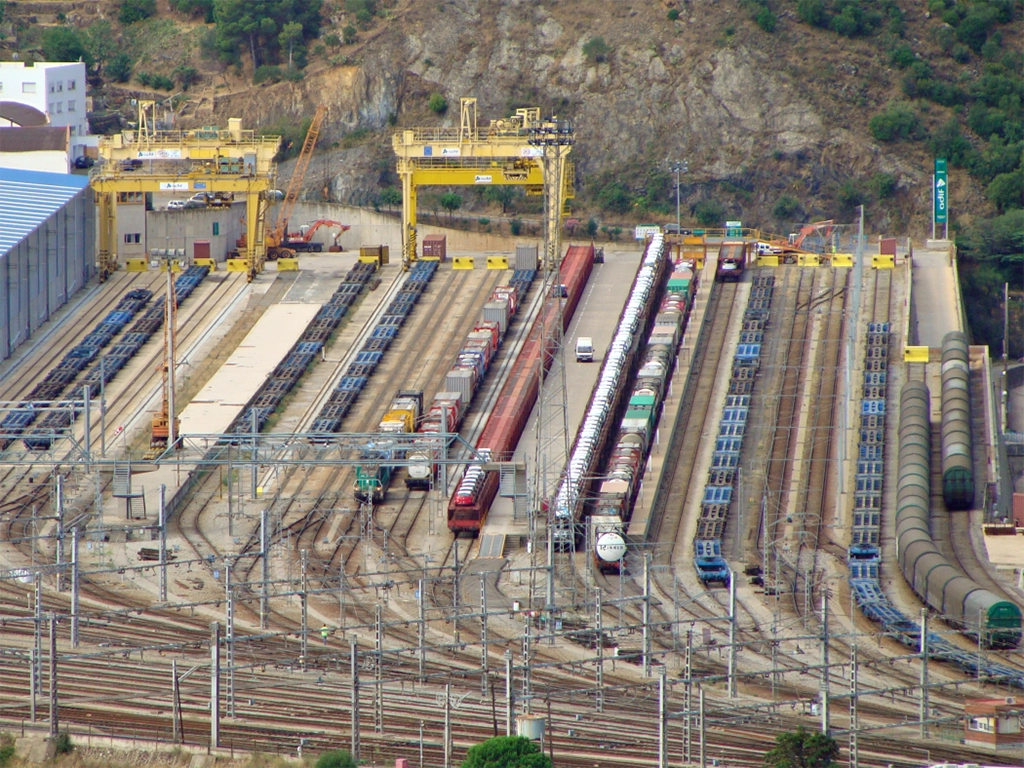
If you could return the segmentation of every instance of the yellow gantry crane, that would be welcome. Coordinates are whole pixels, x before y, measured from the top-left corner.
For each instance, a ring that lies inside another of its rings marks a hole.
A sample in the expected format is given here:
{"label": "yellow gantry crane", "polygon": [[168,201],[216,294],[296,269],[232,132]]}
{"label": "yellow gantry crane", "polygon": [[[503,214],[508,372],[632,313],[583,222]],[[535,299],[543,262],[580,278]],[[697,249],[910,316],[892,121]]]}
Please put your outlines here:
{"label": "yellow gantry crane", "polygon": [[153,112],[157,102],[141,100],[138,104],[138,128],[99,140],[99,153],[104,162],[94,167],[90,181],[97,201],[99,238],[98,266],[101,280],[118,269],[116,220],[118,197],[126,193],[167,192],[204,192],[208,194],[225,193],[243,197],[246,203],[246,243],[238,259],[228,259],[228,271],[247,271],[250,280],[262,270],[266,251],[265,224],[267,209],[272,201],[276,167],[274,162],[281,140],[279,136],[257,136],[253,130],[244,130],[238,117],[229,119],[227,130],[208,128],[185,131],[156,130]]}
{"label": "yellow gantry crane", "polygon": [[554,118],[542,119],[540,108],[519,109],[509,118],[494,120],[483,130],[477,126],[477,98],[461,98],[460,103],[460,123],[458,128],[415,128],[402,130],[392,136],[393,149],[398,158],[397,172],[402,181],[402,229],[403,263],[406,267],[417,259],[416,210],[417,187],[431,185],[515,185],[524,186],[527,194],[543,194],[545,198],[545,267],[550,268],[558,263],[560,254],[560,224],[566,200],[574,196],[573,168],[567,157],[576,139],[571,124]]}

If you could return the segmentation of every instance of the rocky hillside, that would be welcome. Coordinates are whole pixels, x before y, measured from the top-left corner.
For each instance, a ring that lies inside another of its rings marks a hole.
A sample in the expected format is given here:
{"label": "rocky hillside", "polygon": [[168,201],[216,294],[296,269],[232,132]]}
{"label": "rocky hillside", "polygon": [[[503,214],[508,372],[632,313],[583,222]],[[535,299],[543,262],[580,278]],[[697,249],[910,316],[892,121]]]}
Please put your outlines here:
{"label": "rocky hillside", "polygon": [[[120,48],[132,56],[132,77],[122,85],[98,78],[97,109],[118,108],[134,95],[168,96],[178,125],[222,123],[231,115],[264,129],[295,132],[319,102],[332,108],[320,155],[307,179],[309,195],[366,205],[396,181],[390,170],[390,134],[397,126],[457,122],[459,96],[477,96],[483,118],[504,117],[517,107],[534,105],[575,122],[578,202],[582,215],[625,224],[675,215],[674,183],[667,160],[688,160],[682,191],[684,216],[709,221],[736,218],[771,230],[788,231],[796,222],[827,218],[852,220],[857,204],[867,204],[870,231],[926,233],[932,160],[936,152],[951,158],[951,207],[958,226],[995,215],[1006,203],[986,189],[999,174],[1009,171],[1009,204],[1020,175],[1021,131],[999,124],[994,160],[988,126],[978,110],[1020,122],[1022,56],[1021,2],[1009,0],[550,0],[324,0],[319,34],[302,40],[299,70],[264,66],[257,70],[249,49],[218,56],[212,19],[235,0],[172,0],[169,4],[150,0],[106,0],[96,3],[8,3],[8,21],[27,10],[44,26],[110,17]],[[154,16],[120,25],[118,11],[128,2],[153,4]],[[189,89],[153,90],[171,84],[183,70],[192,72]],[[427,107],[436,93],[450,105],[447,112]],[[470,193],[465,207],[486,205]],[[1001,79],[986,93],[985,77]],[[23,38],[39,35],[21,25]]]}

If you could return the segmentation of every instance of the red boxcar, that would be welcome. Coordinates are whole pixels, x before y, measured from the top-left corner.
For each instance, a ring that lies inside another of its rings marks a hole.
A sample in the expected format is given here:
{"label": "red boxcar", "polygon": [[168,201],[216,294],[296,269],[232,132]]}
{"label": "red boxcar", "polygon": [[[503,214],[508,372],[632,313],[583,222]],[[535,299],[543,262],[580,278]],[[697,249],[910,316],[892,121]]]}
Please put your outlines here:
{"label": "red boxcar", "polygon": [[[489,450],[492,457],[502,459],[509,457],[515,449],[537,398],[540,379],[539,362],[543,329],[558,310],[550,298],[535,320],[510,374],[502,388],[476,446],[479,450]],[[454,533],[469,532],[475,535],[479,532],[497,492],[499,479],[497,472],[487,472],[484,482],[478,485],[473,502],[467,504],[468,498],[460,497],[457,505],[458,483],[448,505],[448,527]],[[566,294],[563,300],[563,332],[567,329],[591,273],[594,259],[594,247],[590,246],[570,246],[561,267],[561,283],[566,286]],[[552,345],[549,340],[544,362],[546,368],[550,366]]]}

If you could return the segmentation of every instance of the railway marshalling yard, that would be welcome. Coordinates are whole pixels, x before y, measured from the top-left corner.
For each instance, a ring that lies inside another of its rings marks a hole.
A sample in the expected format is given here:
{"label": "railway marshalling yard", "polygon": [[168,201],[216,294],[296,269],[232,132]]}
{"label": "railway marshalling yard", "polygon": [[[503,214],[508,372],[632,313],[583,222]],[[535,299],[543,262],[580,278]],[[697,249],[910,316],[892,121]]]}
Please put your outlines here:
{"label": "railway marshalling yard", "polygon": [[[546,553],[543,517],[533,527],[513,498],[499,493],[478,538],[453,538],[447,527],[448,493],[406,489],[400,468],[380,505],[360,505],[353,497],[352,443],[309,442],[313,422],[410,274],[385,264],[258,436],[244,433],[218,453],[214,435],[225,433],[357,261],[357,252],[323,253],[302,259],[300,272],[265,272],[249,284],[242,274],[212,271],[177,309],[177,402],[183,446],[155,461],[143,459],[161,389],[159,332],[106,387],[103,422],[96,406],[47,451],[30,453],[20,441],[5,449],[0,486],[1,579],[0,722],[4,730],[48,733],[54,689],[57,722],[79,746],[184,745],[199,754],[261,751],[295,755],[342,747],[379,766],[401,756],[432,766],[459,764],[470,745],[515,727],[517,716],[543,716],[556,765],[759,765],[777,732],[827,724],[854,766],[910,766],[942,761],[989,762],[994,758],[961,744],[964,700],[1016,695],[1006,682],[976,681],[952,664],[929,662],[923,734],[921,657],[862,614],[849,587],[847,553],[852,535],[860,398],[868,323],[890,324],[888,405],[895,414],[903,381],[937,377],[939,362],[903,363],[906,330],[915,319],[921,345],[939,347],[925,336],[958,327],[941,290],[918,296],[913,284],[934,254],[899,255],[893,268],[814,266],[750,266],[738,283],[715,282],[715,248],[708,249],[627,540],[623,573],[598,572],[589,551]],[[496,287],[508,283],[511,271],[485,268],[478,252],[474,270],[442,262],[342,422],[344,436],[373,433],[399,390],[421,390],[430,402]],[[692,548],[746,311],[762,277],[775,282],[722,555],[730,563],[735,591],[698,579]],[[565,417],[570,440],[575,436],[643,255],[642,246],[610,244],[591,274],[564,335]],[[0,368],[0,400],[16,403],[132,289],[164,290],[164,274],[116,272],[106,283],[91,285]],[[462,439],[473,445],[546,297],[538,279],[527,294],[462,425]],[[1020,605],[1022,593],[987,561],[979,530],[982,510],[950,513],[939,511],[947,555],[978,583]],[[882,506],[882,582],[887,597],[905,616],[919,617],[922,604],[901,576],[895,553],[896,450],[886,453]],[[974,407],[975,477],[993,481],[987,455],[993,410],[982,384]],[[929,629],[982,661],[1024,671],[1017,650],[982,649],[935,617]],[[513,459],[529,473],[536,460],[534,412]],[[576,363],[571,341],[592,336],[597,361]],[[972,352],[971,369],[980,382],[988,375],[981,352]],[[887,443],[897,445],[896,418],[885,421]],[[461,470],[453,464],[447,484],[452,491]],[[168,517],[161,532],[161,494]]]}

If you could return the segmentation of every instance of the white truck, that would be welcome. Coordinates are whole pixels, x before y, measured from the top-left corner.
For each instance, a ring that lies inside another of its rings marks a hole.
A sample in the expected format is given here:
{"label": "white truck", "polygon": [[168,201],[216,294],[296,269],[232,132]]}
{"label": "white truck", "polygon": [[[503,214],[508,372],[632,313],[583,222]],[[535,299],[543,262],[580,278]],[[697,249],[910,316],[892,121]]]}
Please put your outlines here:
{"label": "white truck", "polygon": [[594,358],[594,352],[593,341],[591,337],[578,337],[576,341],[575,350],[576,362],[593,362]]}

